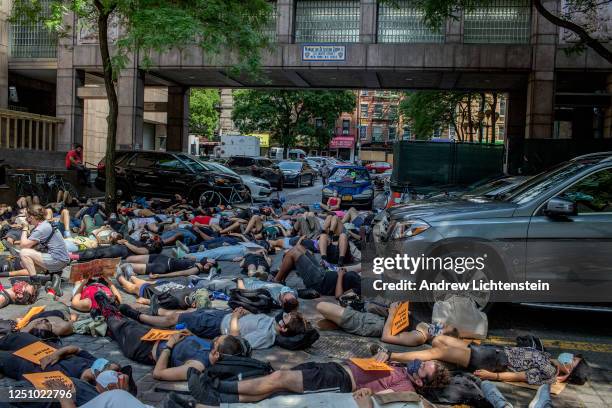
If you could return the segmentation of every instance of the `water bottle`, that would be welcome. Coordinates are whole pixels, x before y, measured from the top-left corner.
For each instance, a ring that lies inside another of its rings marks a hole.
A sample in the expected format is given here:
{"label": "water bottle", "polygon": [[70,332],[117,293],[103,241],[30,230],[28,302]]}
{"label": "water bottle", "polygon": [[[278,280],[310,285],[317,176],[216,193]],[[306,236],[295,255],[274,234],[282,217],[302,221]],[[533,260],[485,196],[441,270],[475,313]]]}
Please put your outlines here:
{"label": "water bottle", "polygon": [[178,323],[180,324],[176,324],[175,329],[176,330],[182,330],[186,329],[186,327],[185,323]]}

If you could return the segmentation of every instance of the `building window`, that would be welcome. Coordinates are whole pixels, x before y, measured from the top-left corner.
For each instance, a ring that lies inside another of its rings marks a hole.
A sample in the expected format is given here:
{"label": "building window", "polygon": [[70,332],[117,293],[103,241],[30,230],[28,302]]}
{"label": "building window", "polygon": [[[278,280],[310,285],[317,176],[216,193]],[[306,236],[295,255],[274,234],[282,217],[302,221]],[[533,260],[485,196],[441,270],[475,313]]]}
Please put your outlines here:
{"label": "building window", "polygon": [[360,104],[360,116],[363,118],[368,118],[368,109],[369,105],[367,103],[364,103]]}
{"label": "building window", "polygon": [[[9,28],[10,42],[9,53],[12,58],[55,58],[57,55],[57,35],[47,29],[43,22],[33,22],[26,16],[18,18],[15,22],[11,23]],[[42,12],[45,16],[51,16],[51,0],[41,0],[40,4]]]}
{"label": "building window", "polygon": [[360,133],[360,139],[363,140],[367,139],[367,136],[368,126],[360,126],[359,135]]}
{"label": "building window", "polygon": [[372,141],[375,142],[382,142],[383,140],[383,127],[381,126],[373,126],[372,129]]}
{"label": "building window", "polygon": [[499,100],[499,115],[502,116],[506,115],[506,100],[502,95]]}
{"label": "building window", "polygon": [[411,138],[411,130],[409,126],[404,126],[403,131],[403,135],[402,139],[405,140],[410,140]]}
{"label": "building window", "polygon": [[368,90],[362,90],[361,93],[362,96],[368,96]]}
{"label": "building window", "polygon": [[378,103],[374,105],[374,108],[373,117],[378,119],[382,118],[383,112],[383,105],[379,103]]}
{"label": "building window", "polygon": [[496,134],[496,140],[504,140],[505,136],[505,127],[501,126],[500,126],[497,131]]}
{"label": "building window", "polygon": [[391,105],[389,106],[388,115],[388,119],[391,121],[396,121],[398,116],[398,106],[396,105]]}
{"label": "building window", "polygon": [[346,120],[346,119],[342,121],[342,134],[345,135],[349,135],[350,131],[350,120]]}
{"label": "building window", "polygon": [[449,139],[451,140],[455,140],[456,136],[456,134],[455,129],[453,125],[449,125],[448,130]]}
{"label": "building window", "polygon": [[423,22],[423,12],[416,7],[414,2],[410,0],[399,0],[392,3],[395,4],[383,3],[379,4],[378,21],[378,41],[382,43],[440,43],[444,42],[444,30],[442,25],[439,30],[432,30]]}
{"label": "building window", "polygon": [[390,141],[394,141],[396,138],[396,127],[394,126],[390,126],[388,129],[388,140]]}
{"label": "building window", "polygon": [[508,43],[525,44],[529,43],[530,35],[530,24],[531,6],[529,0],[493,0],[485,6],[479,6],[471,10],[465,10],[463,14],[464,22],[464,29],[463,34],[465,43]]}
{"label": "building window", "polygon": [[314,42],[337,42],[352,43],[359,42],[360,14],[360,0],[331,0],[315,1],[297,0],[296,9],[295,35],[297,43]]}
{"label": "building window", "polygon": [[276,42],[277,38],[276,34],[277,22],[278,13],[277,6],[277,1],[271,1],[270,4],[271,10],[271,14],[265,28],[264,28],[263,32],[270,42]]}
{"label": "building window", "polygon": [[434,138],[438,138],[441,137],[441,130],[440,128],[436,128],[433,132],[433,136]]}

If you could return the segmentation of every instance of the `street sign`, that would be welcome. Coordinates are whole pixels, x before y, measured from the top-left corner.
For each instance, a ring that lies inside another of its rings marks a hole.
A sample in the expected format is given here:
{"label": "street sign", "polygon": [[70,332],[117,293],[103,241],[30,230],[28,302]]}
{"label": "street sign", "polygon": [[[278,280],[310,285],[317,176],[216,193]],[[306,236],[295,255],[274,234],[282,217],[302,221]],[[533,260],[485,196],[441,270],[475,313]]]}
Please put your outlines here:
{"label": "street sign", "polygon": [[332,45],[310,44],[304,44],[302,48],[302,61],[344,61],[346,57],[346,46],[342,45]]}

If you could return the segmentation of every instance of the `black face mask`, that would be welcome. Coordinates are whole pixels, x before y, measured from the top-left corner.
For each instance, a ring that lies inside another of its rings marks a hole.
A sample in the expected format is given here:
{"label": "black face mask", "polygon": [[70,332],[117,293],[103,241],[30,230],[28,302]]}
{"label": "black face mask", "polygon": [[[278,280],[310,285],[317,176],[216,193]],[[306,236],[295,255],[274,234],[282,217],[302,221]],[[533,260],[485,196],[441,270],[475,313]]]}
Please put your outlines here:
{"label": "black face mask", "polygon": [[41,340],[48,341],[56,343],[60,343],[61,341],[59,337],[51,331],[44,329],[31,329],[30,334],[35,336],[41,339]]}

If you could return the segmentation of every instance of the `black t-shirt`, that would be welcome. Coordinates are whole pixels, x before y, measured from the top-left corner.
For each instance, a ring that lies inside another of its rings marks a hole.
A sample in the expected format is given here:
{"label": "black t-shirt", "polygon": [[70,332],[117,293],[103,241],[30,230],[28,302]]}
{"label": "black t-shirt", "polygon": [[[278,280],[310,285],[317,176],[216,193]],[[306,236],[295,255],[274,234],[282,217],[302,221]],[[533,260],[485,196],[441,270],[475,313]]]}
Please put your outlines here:
{"label": "black t-shirt", "polygon": [[[40,366],[24,359],[14,356],[13,352],[41,340],[41,339],[28,333],[22,332],[17,332],[8,335],[0,341],[0,369],[4,375],[14,379],[22,379],[23,374],[38,372],[43,372]],[[56,364],[47,367],[45,371],[60,371],[70,377],[80,378],[85,370],[91,367],[96,358],[88,352],[82,350],[78,353],[61,360]],[[51,342],[42,342],[58,349],[62,346]]]}
{"label": "black t-shirt", "polygon": [[[361,294],[361,279],[360,275],[353,271],[345,272],[342,283],[343,285],[343,290],[346,292],[350,290],[358,294]],[[335,293],[336,284],[338,276],[337,272],[333,271],[327,271],[321,284],[321,295],[328,296],[333,296]]]}

